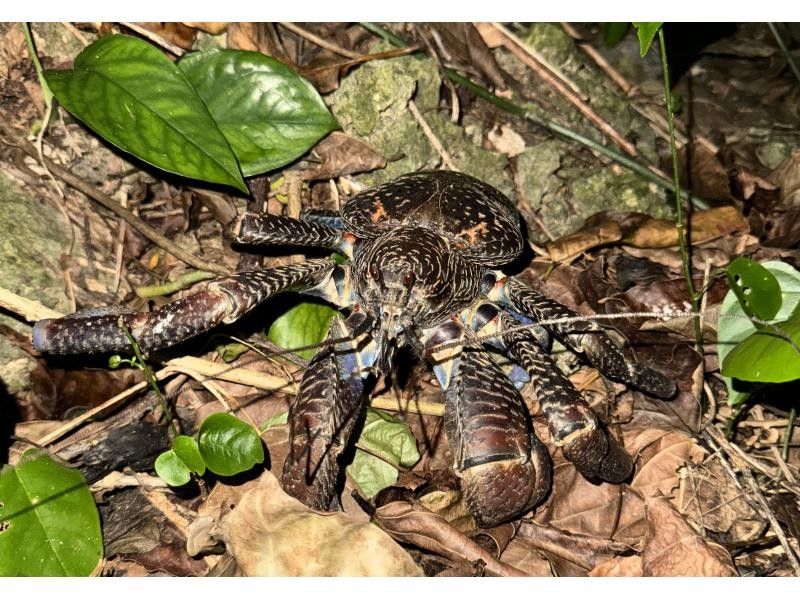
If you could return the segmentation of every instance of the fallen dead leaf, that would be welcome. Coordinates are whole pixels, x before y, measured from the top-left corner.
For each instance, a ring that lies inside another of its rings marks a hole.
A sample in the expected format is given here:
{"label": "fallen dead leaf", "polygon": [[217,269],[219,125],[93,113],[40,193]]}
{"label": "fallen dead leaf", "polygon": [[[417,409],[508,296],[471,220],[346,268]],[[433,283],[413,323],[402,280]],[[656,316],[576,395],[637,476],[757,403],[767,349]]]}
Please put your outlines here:
{"label": "fallen dead leaf", "polygon": [[137,24],[185,50],[190,50],[193,42],[196,31],[192,28],[183,23],[177,22],[145,22]]}
{"label": "fallen dead leaf", "polygon": [[502,125],[497,125],[486,135],[489,141],[497,152],[505,154],[511,158],[516,157],[524,151],[526,146],[524,138],[509,125],[504,124]]}
{"label": "fallen dead leaf", "polygon": [[481,560],[485,563],[485,572],[500,576],[523,576],[525,573],[499,560],[491,553],[453,527],[442,517],[430,511],[416,502],[404,500],[393,500],[375,510],[374,517],[375,523],[398,541],[414,545],[447,558],[456,563],[465,561],[474,562]]}
{"label": "fallen dead leaf", "polygon": [[622,238],[622,232],[617,222],[605,222],[594,226],[584,228],[576,233],[562,237],[546,245],[550,258],[555,262],[566,261],[592,248],[616,242]]}
{"label": "fallen dead leaf", "polygon": [[[690,240],[693,245],[701,244],[719,238],[736,233],[749,231],[749,225],[747,220],[735,206],[723,206],[706,210],[701,210],[693,212],[690,224]],[[623,239],[623,243],[642,248],[660,248],[678,245],[678,234],[675,222],[663,219],[652,219],[643,224]]]}
{"label": "fallen dead leaf", "polygon": [[587,574],[591,577],[639,577],[643,576],[642,559],[638,554],[633,556],[615,556],[607,560],[600,563]]}
{"label": "fallen dead leaf", "polygon": [[298,172],[300,178],[307,181],[336,178],[347,175],[365,172],[385,167],[387,162],[384,157],[362,141],[341,132],[336,131],[329,135],[314,147],[312,153],[315,158],[315,163],[310,168],[301,168]]}
{"label": "fallen dead leaf", "polygon": [[[235,507],[214,526],[204,526],[209,537],[223,541],[241,569],[247,576],[421,576],[422,572],[407,553],[387,535],[374,525],[355,522],[342,513],[319,513],[309,509],[283,491],[274,475],[265,471],[254,486],[244,492]],[[194,538],[196,545],[208,545],[198,538]]]}
{"label": "fallen dead leaf", "polygon": [[228,24],[227,22],[184,22],[183,24],[188,27],[201,30],[212,35],[218,35],[226,31]]}
{"label": "fallen dead leaf", "polygon": [[[731,187],[728,173],[716,155],[703,144],[698,142],[692,142],[683,146],[679,153],[679,159],[681,171],[681,184],[687,187],[691,185],[692,192],[701,197],[720,200],[732,200]],[[689,177],[686,168],[687,158],[690,166]]]}
{"label": "fallen dead leaf", "polygon": [[501,555],[502,561],[511,566],[524,572],[526,575],[534,577],[553,577],[553,572],[549,561],[525,538],[515,537],[510,542]]}
{"label": "fallen dead leaf", "polygon": [[665,498],[654,498],[646,501],[646,515],[649,527],[642,555],[642,573],[647,576],[738,576],[729,553],[719,545],[704,541],[689,525],[675,508]]}

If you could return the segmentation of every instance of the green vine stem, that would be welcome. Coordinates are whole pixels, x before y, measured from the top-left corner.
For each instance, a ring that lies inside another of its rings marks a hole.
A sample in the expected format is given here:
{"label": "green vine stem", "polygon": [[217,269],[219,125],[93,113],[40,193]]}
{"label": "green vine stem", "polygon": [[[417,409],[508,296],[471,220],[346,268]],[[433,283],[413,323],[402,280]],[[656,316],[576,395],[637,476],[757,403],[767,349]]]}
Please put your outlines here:
{"label": "green vine stem", "polygon": [[773,23],[769,22],[767,24],[778,45],[785,57],[790,68],[797,79],[800,83],[800,70],[794,60],[784,42],[782,37]]}
{"label": "green vine stem", "polygon": [[139,345],[132,335],[131,331],[126,325],[122,317],[120,317],[117,324],[124,333],[130,344],[136,357],[137,362],[136,366],[142,370],[149,384],[159,399],[166,418],[173,433],[173,437],[179,436],[179,432],[173,418],[167,401],[160,389],[158,383],[154,374],[142,355]]}
{"label": "green vine stem", "polygon": [[[701,358],[701,367],[703,362],[703,344],[701,323],[699,318],[700,308],[700,294],[696,292],[691,272],[691,261],[690,248],[686,241],[683,208],[683,202],[680,185],[678,160],[675,137],[672,102],[672,96],[669,81],[669,73],[663,27],[659,27],[658,34],[664,84],[664,94],[668,119],[668,123],[673,166],[674,189],[676,214],[676,221],[683,271],[692,307],[694,325],[696,348]],[[705,402],[703,397],[701,401]]]}
{"label": "green vine stem", "polygon": [[173,281],[168,282],[158,285],[143,286],[136,289],[136,293],[139,297],[146,298],[150,298],[169,295],[185,288],[199,282],[211,279],[217,277],[214,273],[203,271],[192,271],[182,275]]}
{"label": "green vine stem", "polygon": [[[503,99],[484,87],[463,76],[453,69],[445,67],[442,72],[447,78],[463,87],[482,99],[486,100],[501,109],[548,130],[557,135],[579,143],[603,155],[624,167],[629,169],[645,179],[667,190],[674,191],[673,182],[658,175],[645,166],[625,155],[597,141],[582,135],[557,123],[540,117],[526,110],[522,107],[510,101]],[[360,23],[364,28],[392,44],[401,47],[408,47],[402,39],[374,23]],[[700,209],[707,209],[711,206],[703,199],[693,195],[678,186],[679,196],[687,200]]]}
{"label": "green vine stem", "polygon": [[792,407],[789,412],[788,418],[788,422],[782,448],[782,457],[784,461],[788,461],[791,438],[793,434],[794,424],[797,414],[796,407]]}

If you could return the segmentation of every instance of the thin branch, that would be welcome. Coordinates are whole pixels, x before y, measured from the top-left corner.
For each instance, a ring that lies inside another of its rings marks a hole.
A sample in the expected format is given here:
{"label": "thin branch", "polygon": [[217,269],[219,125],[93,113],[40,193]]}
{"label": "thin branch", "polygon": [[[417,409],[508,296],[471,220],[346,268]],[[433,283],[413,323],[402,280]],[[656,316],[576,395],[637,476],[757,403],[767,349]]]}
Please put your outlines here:
{"label": "thin branch", "polygon": [[773,22],[767,22],[768,26],[779,47],[784,55],[790,68],[800,84],[800,70],[794,60],[784,42],[782,37],[775,26]]}
{"label": "thin branch", "polygon": [[186,52],[185,50],[165,39],[156,33],[145,28],[135,23],[129,22],[120,22],[121,25],[131,30],[178,57],[183,56]]}
{"label": "thin branch", "polygon": [[361,58],[361,54],[344,48],[326,40],[309,31],[290,22],[281,22],[280,25],[301,37],[317,45],[334,53],[353,59]]}
{"label": "thin branch", "polygon": [[434,149],[440,156],[445,166],[450,170],[456,172],[460,172],[451,157],[431,128],[419,110],[414,101],[410,98],[408,105],[410,111]]}
{"label": "thin branch", "polygon": [[[223,275],[230,275],[230,270],[222,265],[204,260],[183,249],[160,232],[140,219],[134,214],[92,185],[80,179],[45,156],[44,161],[46,167],[58,178],[111,211],[148,239],[178,259],[200,270],[204,270]],[[27,154],[34,158],[38,157],[36,149],[26,141],[15,139],[15,145]],[[10,140],[15,138],[15,134],[5,122],[0,121],[0,131],[7,136]]]}

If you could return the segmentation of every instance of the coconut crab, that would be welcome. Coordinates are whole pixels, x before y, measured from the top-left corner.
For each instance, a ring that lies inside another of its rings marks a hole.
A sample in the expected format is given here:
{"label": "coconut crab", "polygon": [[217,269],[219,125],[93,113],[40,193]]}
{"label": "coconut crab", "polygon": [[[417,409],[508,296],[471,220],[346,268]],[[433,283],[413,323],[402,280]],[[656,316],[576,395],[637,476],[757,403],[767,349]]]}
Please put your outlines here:
{"label": "coconut crab", "polygon": [[[551,473],[548,451],[533,433],[530,416],[514,382],[531,381],[554,442],[586,478],[620,483],[632,473],[632,460],[549,356],[551,335],[585,358],[608,377],[666,399],[675,393],[675,383],[661,373],[626,358],[619,346],[594,322],[577,318],[577,314],[514,277],[507,277],[499,269],[521,255],[523,242],[518,211],[502,193],[475,178],[452,171],[412,173],[360,193],[345,204],[340,213],[311,211],[299,218],[247,213],[229,225],[225,235],[241,245],[282,245],[324,248],[344,254],[350,261],[341,265],[330,259],[310,259],[302,263],[239,273],[209,283],[206,289],[148,313],[85,313],[37,322],[32,341],[38,351],[51,354],[117,352],[129,349],[129,343],[118,322],[121,317],[144,352],[166,348],[223,323],[231,323],[277,292],[294,291],[322,298],[348,313],[346,319],[334,319],[326,339],[306,369],[289,414],[291,449],[280,479],[285,490],[311,507],[325,511],[336,507],[343,468],[340,458],[361,421],[370,381],[389,370],[395,351],[406,344],[431,365],[445,396],[445,430],[465,501],[480,527],[488,527],[515,518],[532,509],[548,493]],[[504,353],[516,364],[510,376],[491,357],[490,350]]]}

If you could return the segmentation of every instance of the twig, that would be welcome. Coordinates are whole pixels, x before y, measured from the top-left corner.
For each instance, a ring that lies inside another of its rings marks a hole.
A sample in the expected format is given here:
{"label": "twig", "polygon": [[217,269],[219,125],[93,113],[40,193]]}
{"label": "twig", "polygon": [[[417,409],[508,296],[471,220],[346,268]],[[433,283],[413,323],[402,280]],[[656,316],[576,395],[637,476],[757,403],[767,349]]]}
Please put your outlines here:
{"label": "twig", "polygon": [[302,69],[302,75],[307,76],[333,69],[340,69],[376,60],[382,60],[405,56],[419,51],[419,46],[410,46],[406,48],[399,48],[387,51],[364,55],[348,60],[324,65],[308,69]]}
{"label": "twig", "polygon": [[307,30],[302,28],[291,22],[281,22],[280,25],[296,34],[317,45],[334,53],[353,59],[360,58],[361,54],[346,49],[326,40]]}
{"label": "twig", "polygon": [[792,435],[793,435],[794,423],[797,414],[796,407],[792,406],[789,413],[788,420],[788,424],[786,429],[784,441],[781,455],[784,461],[788,460],[789,456],[789,447]]}
{"label": "twig", "polygon": [[76,28],[72,23],[68,22],[61,22],[61,25],[75,37],[84,47],[88,46],[90,42],[86,38],[81,31]]}
{"label": "twig", "polygon": [[375,408],[406,413],[412,413],[440,417],[444,416],[444,403],[435,403],[415,400],[396,398],[384,398],[378,397],[371,400],[370,406]]}
{"label": "twig", "polygon": [[604,120],[589,106],[542,64],[528,47],[514,34],[501,24],[496,23],[492,24],[506,39],[504,46],[533,71],[544,81],[560,94],[570,103],[586,118],[628,154],[635,157],[638,153],[634,145],[626,140],[608,123]]}
{"label": "twig", "polygon": [[456,172],[460,171],[453,162],[451,157],[432,130],[412,99],[408,101],[409,109],[425,135],[435,150],[440,156],[447,169]]}
{"label": "twig", "polygon": [[186,52],[185,50],[165,39],[156,33],[145,28],[135,23],[129,22],[120,22],[121,25],[135,32],[178,57],[183,56]]}
{"label": "twig", "polygon": [[[154,228],[143,221],[131,212],[93,186],[80,179],[48,158],[44,158],[45,164],[53,174],[66,183],[111,211],[148,239],[178,259],[200,270],[206,270],[222,275],[231,274],[228,269],[216,263],[205,261],[180,247]],[[16,146],[35,159],[37,155],[35,148],[25,141],[16,140]],[[4,121],[0,121],[0,130],[11,139],[15,137],[13,132]]]}
{"label": "twig", "polygon": [[767,24],[780,49],[784,55],[789,66],[799,83],[800,81],[800,70],[794,60],[784,42],[782,37],[775,26],[773,22],[768,22]]}
{"label": "twig", "polygon": [[4,288],[0,287],[0,307],[8,310],[21,316],[28,322],[35,322],[42,319],[53,318],[59,318],[64,315],[43,305],[37,301],[31,300],[11,292]]}
{"label": "twig", "polygon": [[744,478],[751,490],[756,501],[760,507],[761,515],[766,517],[779,540],[794,570],[796,576],[800,576],[800,564],[786,537],[786,536],[763,495],[750,470],[746,468],[741,472]]}

